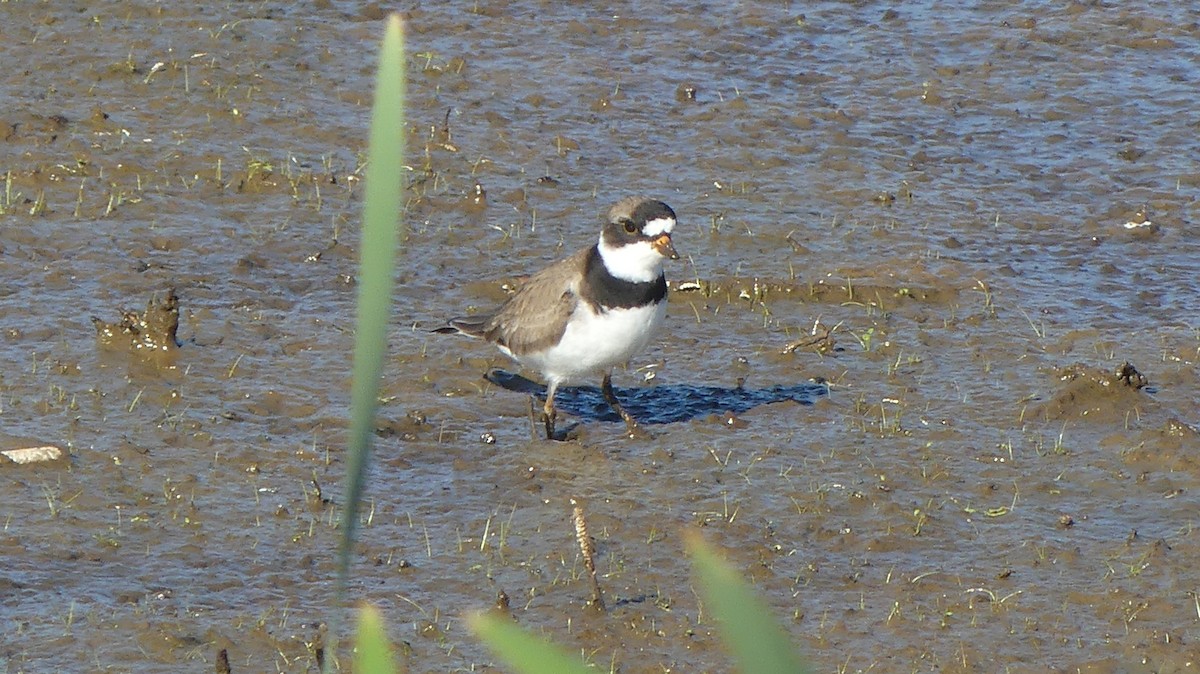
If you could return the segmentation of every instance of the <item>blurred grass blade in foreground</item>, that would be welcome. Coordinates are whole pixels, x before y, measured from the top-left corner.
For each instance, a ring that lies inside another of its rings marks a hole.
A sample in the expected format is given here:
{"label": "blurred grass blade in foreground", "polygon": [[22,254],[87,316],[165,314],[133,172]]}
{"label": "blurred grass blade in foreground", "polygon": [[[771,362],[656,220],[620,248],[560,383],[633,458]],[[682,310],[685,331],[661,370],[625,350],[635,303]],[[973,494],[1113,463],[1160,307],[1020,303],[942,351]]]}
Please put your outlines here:
{"label": "blurred grass blade in foreground", "polygon": [[478,614],[468,618],[469,627],[494,653],[514,671],[523,674],[595,674],[596,670],[586,667],[578,657],[571,655],[554,645],[528,633],[509,619],[495,614]]}
{"label": "blurred grass blade in foreground", "polygon": [[404,195],[405,105],[406,80],[403,27],[398,15],[388,17],[380,54],[371,123],[364,193],[363,224],[358,282],[358,309],[353,367],[350,430],[341,525],[342,535],[339,548],[336,602],[330,622],[330,642],[325,661],[325,671],[330,671],[337,656],[336,616],[340,613],[350,569],[350,559],[356,532],[378,401],[379,382],[386,350],[399,224]]}
{"label": "blurred grass blade in foreground", "polygon": [[743,674],[802,674],[810,671],[798,654],[785,632],[773,617],[770,607],[755,594],[750,587],[726,561],[694,531],[686,535],[686,541],[701,594],[710,614],[718,621],[722,638],[734,656],[736,669]]}
{"label": "blurred grass blade in foreground", "polygon": [[357,505],[361,498],[364,478],[373,433],[380,378],[387,341],[387,330],[391,309],[395,255],[398,239],[398,222],[403,196],[404,100],[403,44],[399,17],[389,19],[381,57],[371,128],[365,186],[365,198],[358,284],[358,310],[354,357],[349,465],[347,470],[342,551],[347,553],[357,527]]}
{"label": "blurred grass blade in foreground", "polygon": [[360,606],[353,671],[359,674],[396,674],[401,670],[396,666],[379,611],[373,606],[364,603]]}

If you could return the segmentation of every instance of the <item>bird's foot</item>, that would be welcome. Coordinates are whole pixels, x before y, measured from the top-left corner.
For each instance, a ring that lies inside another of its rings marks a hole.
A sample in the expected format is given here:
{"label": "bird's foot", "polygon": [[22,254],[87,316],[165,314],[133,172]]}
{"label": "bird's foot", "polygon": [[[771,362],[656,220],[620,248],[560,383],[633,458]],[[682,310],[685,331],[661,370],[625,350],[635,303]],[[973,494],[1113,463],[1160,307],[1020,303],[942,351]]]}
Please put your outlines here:
{"label": "bird's foot", "polygon": [[[564,428],[560,428],[557,423],[557,413],[553,406],[548,405],[544,406],[540,414],[536,410],[534,403],[535,398],[530,397],[530,420],[539,419],[543,427],[546,439],[550,441],[562,442],[574,439],[577,435],[578,424],[569,424]],[[538,439],[536,430],[532,430],[533,439]]]}
{"label": "bird's foot", "polygon": [[644,430],[634,417],[627,412],[620,404],[612,387],[611,380],[611,376],[606,374],[602,381],[601,390],[603,396],[610,406],[623,420],[627,427],[627,436],[632,439],[648,439],[654,436],[647,431]]}

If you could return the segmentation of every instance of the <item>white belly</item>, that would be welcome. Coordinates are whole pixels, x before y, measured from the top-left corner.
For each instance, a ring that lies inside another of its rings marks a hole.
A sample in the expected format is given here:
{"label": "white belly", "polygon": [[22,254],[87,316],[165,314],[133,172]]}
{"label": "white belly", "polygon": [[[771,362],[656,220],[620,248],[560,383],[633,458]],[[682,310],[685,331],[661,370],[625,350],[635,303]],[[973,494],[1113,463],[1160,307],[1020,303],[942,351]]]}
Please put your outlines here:
{"label": "white belly", "polygon": [[574,380],[584,375],[606,370],[623,363],[642,350],[661,325],[665,316],[666,301],[651,306],[628,309],[611,309],[595,315],[585,304],[578,309],[559,343],[546,351],[538,354],[527,354],[519,359],[522,364],[540,371],[551,382],[561,382]]}

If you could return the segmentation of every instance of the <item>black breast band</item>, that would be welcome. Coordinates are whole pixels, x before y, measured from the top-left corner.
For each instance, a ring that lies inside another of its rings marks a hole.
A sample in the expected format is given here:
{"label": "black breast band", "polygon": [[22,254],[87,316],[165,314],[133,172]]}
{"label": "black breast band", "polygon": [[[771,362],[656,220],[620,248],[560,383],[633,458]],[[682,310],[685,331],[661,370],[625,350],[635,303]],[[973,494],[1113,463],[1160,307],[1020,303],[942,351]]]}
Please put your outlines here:
{"label": "black breast band", "polygon": [[665,276],[660,274],[656,280],[648,282],[632,282],[614,277],[604,264],[597,245],[590,250],[585,263],[585,282],[582,288],[583,299],[594,306],[606,309],[619,308],[633,308],[646,306],[663,300],[667,294],[667,286]]}

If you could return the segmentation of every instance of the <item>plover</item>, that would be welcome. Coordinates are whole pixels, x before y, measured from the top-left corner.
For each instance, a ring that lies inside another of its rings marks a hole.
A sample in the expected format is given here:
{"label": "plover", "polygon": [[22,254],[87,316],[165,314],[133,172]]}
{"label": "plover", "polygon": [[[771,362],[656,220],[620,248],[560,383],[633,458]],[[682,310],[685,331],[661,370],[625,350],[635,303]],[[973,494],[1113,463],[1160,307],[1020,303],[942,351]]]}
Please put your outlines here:
{"label": "plover", "polygon": [[496,312],[452,319],[438,333],[459,333],[486,340],[524,366],[539,371],[548,384],[543,412],[546,437],[556,440],[554,398],[559,385],[602,371],[601,390],[607,402],[623,419],[631,436],[640,430],[637,421],[621,407],[612,389],[611,370],[643,349],[662,323],[666,312],[667,285],[663,271],[663,260],[679,258],[670,237],[677,220],[674,211],[664,202],[643,197],[630,197],[617,202],[609,211],[597,243],[532,275]]}

